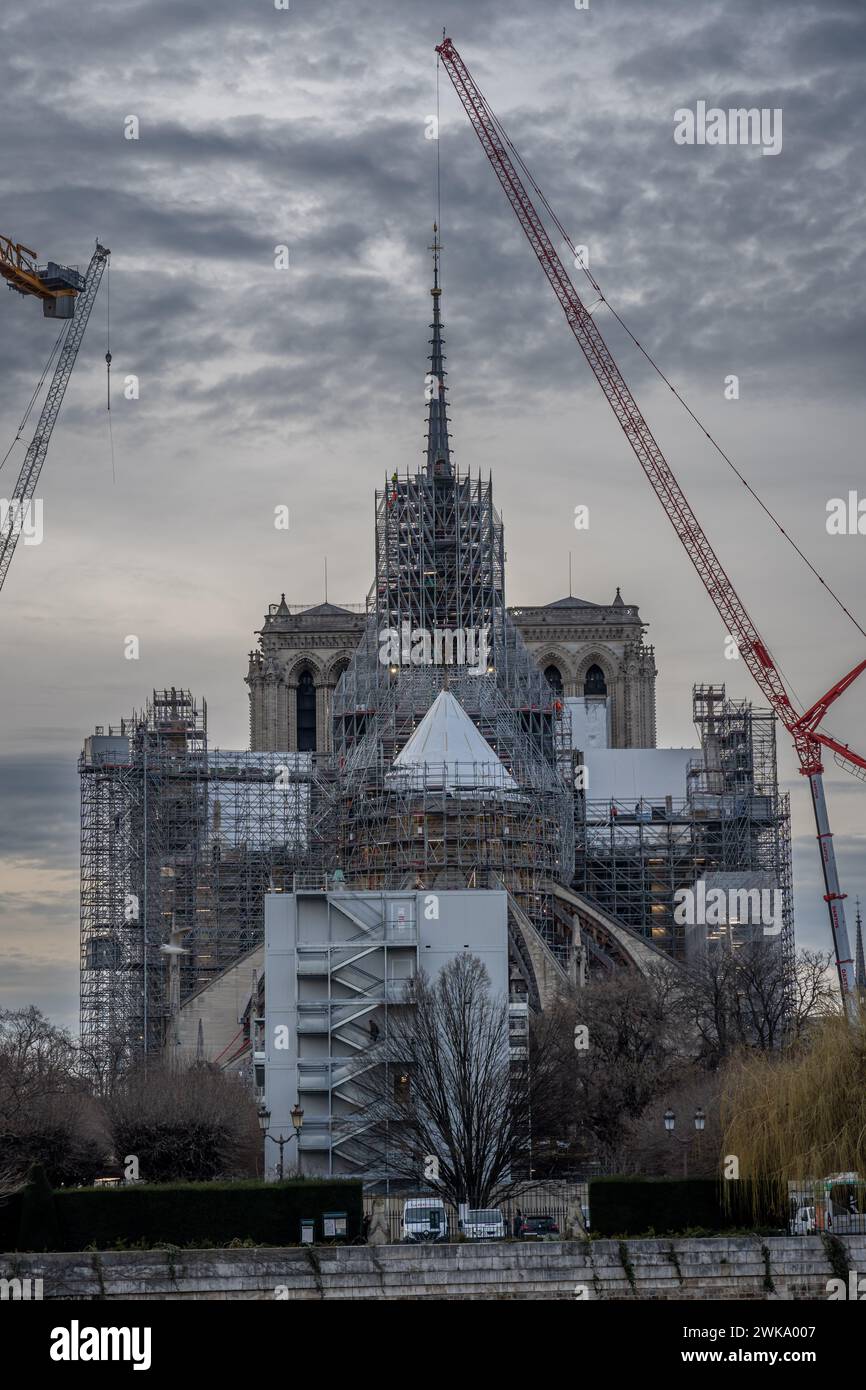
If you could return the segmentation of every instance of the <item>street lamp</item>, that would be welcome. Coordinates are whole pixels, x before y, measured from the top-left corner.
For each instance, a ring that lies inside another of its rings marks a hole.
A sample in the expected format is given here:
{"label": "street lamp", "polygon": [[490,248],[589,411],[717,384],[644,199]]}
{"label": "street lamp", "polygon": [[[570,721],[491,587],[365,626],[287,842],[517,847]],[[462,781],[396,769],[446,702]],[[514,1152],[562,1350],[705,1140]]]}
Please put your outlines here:
{"label": "street lamp", "polygon": [[[683,1177],[687,1177],[688,1171],[688,1156],[689,1148],[692,1142],[692,1136],[687,1134],[683,1139],[674,1134],[676,1119],[675,1112],[669,1107],[664,1113],[663,1119],[665,1128],[672,1140],[680,1144],[683,1149]],[[698,1106],[695,1110],[694,1117],[694,1130],[699,1134],[704,1130],[706,1122],[706,1115],[702,1107]]]}
{"label": "street lamp", "polygon": [[260,1128],[265,1139],[269,1138],[279,1146],[278,1179],[282,1182],[284,1174],[284,1147],[294,1137],[299,1138],[301,1129],[303,1124],[304,1112],[297,1101],[290,1113],[294,1134],[274,1136],[268,1133],[271,1117],[271,1113],[263,1103],[259,1106],[258,1115],[258,1120]]}
{"label": "street lamp", "polygon": [[301,1129],[303,1125],[304,1116],[304,1112],[297,1100],[290,1113],[292,1122],[298,1142],[298,1171],[300,1176],[301,1170],[300,1139]]}

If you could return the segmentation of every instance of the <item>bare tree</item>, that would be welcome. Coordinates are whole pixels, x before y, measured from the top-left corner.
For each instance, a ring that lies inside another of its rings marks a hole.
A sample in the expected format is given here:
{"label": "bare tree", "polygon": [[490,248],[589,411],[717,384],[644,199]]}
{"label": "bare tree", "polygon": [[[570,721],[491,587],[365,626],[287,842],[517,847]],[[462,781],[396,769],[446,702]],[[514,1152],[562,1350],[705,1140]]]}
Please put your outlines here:
{"label": "bare tree", "polygon": [[78,1043],[78,1066],[81,1076],[85,1078],[92,1092],[103,1099],[107,1099],[131,1068],[129,1040],[120,1036],[114,1036],[106,1043],[94,1047],[81,1038]]}
{"label": "bare tree", "polygon": [[103,1113],[78,1072],[76,1047],[70,1035],[50,1022],[37,1008],[31,1006],[18,1011],[0,1011],[0,1151],[3,1161],[14,1174],[22,1175],[35,1162],[43,1165],[52,1182],[59,1184],[89,1181],[104,1163],[108,1140]]}
{"label": "bare tree", "polygon": [[833,952],[812,951],[804,949],[797,952],[794,972],[790,990],[790,1010],[788,1036],[791,1041],[799,1041],[817,1022],[839,1012],[840,1004],[835,977],[835,969],[831,966]]}
{"label": "bare tree", "polygon": [[129,1155],[137,1159],[140,1177],[148,1181],[198,1180],[251,1175],[260,1141],[255,1102],[239,1081],[204,1063],[181,1071],[152,1065],[130,1073],[116,1088],[108,1104],[116,1160],[123,1163]]}
{"label": "bare tree", "polygon": [[735,954],[728,951],[709,951],[703,959],[684,967],[680,995],[682,1005],[689,1022],[689,1029],[697,1060],[711,1070],[732,1053],[739,1041],[739,1032],[734,1014],[737,990],[737,966]]}
{"label": "bare tree", "polygon": [[799,951],[791,972],[776,941],[758,941],[735,950],[713,949],[702,960],[683,969],[680,1001],[698,1043],[697,1057],[706,1067],[715,1068],[743,1047],[771,1051],[799,1037],[817,1018],[835,1010],[833,983],[828,970],[830,956],[820,952]]}
{"label": "bare tree", "polygon": [[513,1190],[526,1162],[533,1097],[538,1101],[551,1079],[550,1057],[543,1053],[514,1061],[510,1058],[507,1002],[492,996],[487,969],[477,957],[464,954],[445,965],[433,983],[420,974],[413,980],[407,1007],[391,1010],[385,1035],[376,1046],[376,1064],[356,1078],[356,1087],[365,1104],[361,1114],[347,1125],[347,1133],[364,1155],[367,1166],[386,1165],[392,1174],[427,1186],[449,1201],[482,1208]]}
{"label": "bare tree", "polygon": [[0,1106],[4,1115],[21,1110],[38,1096],[68,1090],[75,1081],[75,1049],[71,1034],[53,1024],[33,1005],[17,1011],[0,1010]]}
{"label": "bare tree", "polygon": [[619,1165],[630,1122],[664,1087],[673,1084],[684,1063],[678,1001],[672,986],[672,972],[666,966],[646,976],[630,971],[591,984],[561,1000],[553,1012],[550,1025],[556,1038],[557,1078],[553,1114],[544,1115],[545,1129],[562,1133],[579,1162],[590,1161],[611,1169]]}

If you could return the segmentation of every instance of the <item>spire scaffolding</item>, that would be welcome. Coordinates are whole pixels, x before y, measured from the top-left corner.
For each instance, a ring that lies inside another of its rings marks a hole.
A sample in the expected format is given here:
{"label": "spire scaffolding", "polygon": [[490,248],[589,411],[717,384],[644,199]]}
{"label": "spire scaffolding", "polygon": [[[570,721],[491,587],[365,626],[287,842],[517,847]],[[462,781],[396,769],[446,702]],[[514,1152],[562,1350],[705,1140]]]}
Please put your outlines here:
{"label": "spire scaffolding", "polygon": [[442,248],[438,240],[438,224],[434,223],[434,243],[428,248],[433,254],[433,286],[430,292],[433,299],[433,314],[430,361],[430,371],[427,382],[429,399],[428,406],[428,430],[426,471],[428,477],[452,477],[452,471],[448,425],[443,346],[440,315],[439,254]]}

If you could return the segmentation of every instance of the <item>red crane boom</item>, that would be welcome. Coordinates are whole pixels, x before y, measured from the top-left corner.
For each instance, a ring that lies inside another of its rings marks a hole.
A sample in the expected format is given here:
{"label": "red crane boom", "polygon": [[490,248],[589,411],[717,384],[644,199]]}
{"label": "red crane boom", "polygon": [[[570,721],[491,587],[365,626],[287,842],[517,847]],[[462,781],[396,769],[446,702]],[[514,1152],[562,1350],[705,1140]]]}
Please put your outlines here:
{"label": "red crane boom", "polygon": [[760,690],[793,739],[802,773],[810,782],[841,992],[850,1018],[856,1016],[858,1006],[851,952],[822,783],[822,746],[832,749],[838,762],[862,777],[866,772],[866,760],[817,728],[826,711],[866,667],[864,659],[803,714],[798,714],[770,653],[701,526],[637,404],[594,319],[581,300],[513,162],[498,123],[450,38],[445,38],[436,50],[517,218],[563,310],[571,330],[663,508]]}

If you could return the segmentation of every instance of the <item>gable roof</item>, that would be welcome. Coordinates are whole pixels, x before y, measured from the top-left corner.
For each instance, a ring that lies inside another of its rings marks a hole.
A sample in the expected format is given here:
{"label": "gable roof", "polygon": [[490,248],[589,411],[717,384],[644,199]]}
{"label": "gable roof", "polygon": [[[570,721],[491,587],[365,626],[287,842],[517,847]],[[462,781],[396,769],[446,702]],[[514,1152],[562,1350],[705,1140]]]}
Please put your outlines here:
{"label": "gable roof", "polygon": [[574,607],[587,608],[597,608],[605,606],[573,596],[568,596],[542,606],[549,608]]}
{"label": "gable roof", "polygon": [[329,602],[324,602],[309,608],[301,610],[300,616],[306,617],[313,616],[342,615],[356,616],[347,609],[333,604]]}

